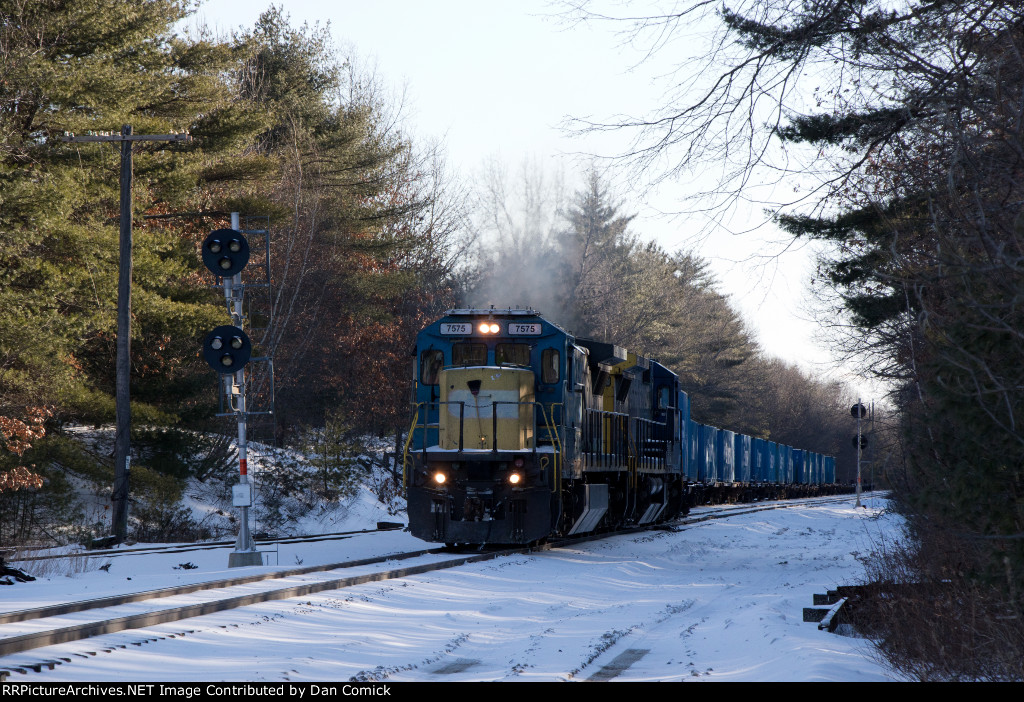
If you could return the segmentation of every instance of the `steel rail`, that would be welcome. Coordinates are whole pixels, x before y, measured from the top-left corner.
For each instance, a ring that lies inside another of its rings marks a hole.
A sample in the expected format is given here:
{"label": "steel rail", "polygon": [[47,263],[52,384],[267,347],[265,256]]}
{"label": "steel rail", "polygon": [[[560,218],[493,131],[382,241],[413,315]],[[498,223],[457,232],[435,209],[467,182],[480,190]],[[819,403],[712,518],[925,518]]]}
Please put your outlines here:
{"label": "steel rail", "polygon": [[[161,546],[142,546],[138,548],[110,549],[102,549],[72,552],[63,554],[51,554],[36,556],[7,557],[8,563],[26,562],[67,558],[94,558],[167,553],[180,553],[192,551],[212,550],[235,545],[235,540],[183,543]],[[355,536],[396,530],[400,525],[384,528],[359,530],[311,535],[306,535],[255,540],[257,545],[265,545],[284,544],[346,539]]]}
{"label": "steel rail", "polygon": [[[469,563],[483,561],[514,553],[529,552],[529,547],[469,555],[433,563],[302,584],[234,597],[97,621],[0,639],[0,656],[6,656],[42,647],[86,639],[101,635],[176,621],[274,600],[305,596],[328,590],[334,590],[372,582],[381,581],[455,567]],[[405,554],[409,557],[418,554]],[[316,569],[324,570],[326,566]]]}
{"label": "steel rail", "polygon": [[445,552],[442,548],[436,548],[322,565],[308,566],[202,582],[79,601],[10,612],[0,613],[0,625],[5,624],[74,613],[95,609],[209,590],[218,589],[268,580],[291,577],[330,570],[355,567],[396,560],[401,560],[426,555]]}

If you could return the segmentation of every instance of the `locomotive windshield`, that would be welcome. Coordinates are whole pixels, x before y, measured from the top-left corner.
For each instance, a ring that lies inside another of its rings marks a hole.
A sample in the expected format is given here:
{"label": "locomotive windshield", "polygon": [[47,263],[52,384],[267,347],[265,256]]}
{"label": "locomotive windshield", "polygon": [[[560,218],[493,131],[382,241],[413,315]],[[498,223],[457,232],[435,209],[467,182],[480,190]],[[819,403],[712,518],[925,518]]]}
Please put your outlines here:
{"label": "locomotive windshield", "polygon": [[497,365],[516,365],[528,367],[530,364],[530,348],[528,344],[506,343],[498,343],[495,348],[495,361]]}
{"label": "locomotive windshield", "polygon": [[485,344],[477,343],[457,343],[452,346],[453,360],[453,365],[458,366],[482,366],[487,364],[487,348]]}

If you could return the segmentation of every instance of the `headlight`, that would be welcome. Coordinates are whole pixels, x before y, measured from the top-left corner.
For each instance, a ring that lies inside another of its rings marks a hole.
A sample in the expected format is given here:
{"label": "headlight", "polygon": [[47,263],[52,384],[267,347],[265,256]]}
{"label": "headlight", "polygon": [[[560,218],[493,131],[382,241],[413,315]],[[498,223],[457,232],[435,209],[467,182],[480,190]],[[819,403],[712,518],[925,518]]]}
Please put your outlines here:
{"label": "headlight", "polygon": [[517,472],[514,472],[509,475],[509,482],[513,485],[519,485],[523,480],[523,475]]}
{"label": "headlight", "polygon": [[434,482],[438,485],[442,485],[446,482],[447,478],[446,474],[439,471],[434,473],[433,478]]}

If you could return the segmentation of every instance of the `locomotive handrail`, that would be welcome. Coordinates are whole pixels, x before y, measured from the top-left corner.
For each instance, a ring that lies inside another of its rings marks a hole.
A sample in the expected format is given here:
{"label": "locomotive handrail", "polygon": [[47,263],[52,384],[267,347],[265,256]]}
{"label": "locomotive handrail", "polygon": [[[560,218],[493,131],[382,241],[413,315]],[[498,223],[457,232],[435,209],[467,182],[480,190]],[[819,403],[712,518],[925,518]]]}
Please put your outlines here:
{"label": "locomotive handrail", "polygon": [[[563,438],[558,430],[564,425],[565,420],[564,413],[564,403],[549,403],[548,407],[551,413],[549,419],[545,414],[545,420],[549,429],[549,436],[553,437],[553,443],[557,442],[559,452],[564,451],[564,443]],[[561,426],[556,422],[555,411],[556,406],[562,410],[563,418],[563,422]],[[544,407],[542,403],[542,412],[544,411]]]}
{"label": "locomotive handrail", "polygon": [[[633,416],[622,412],[586,409],[584,426],[585,438],[583,454],[589,465],[596,460],[603,468],[621,464],[626,467],[632,487],[639,485],[639,469],[664,467],[666,458],[663,454],[649,455],[651,442],[655,441],[663,448],[665,441],[654,439],[650,429],[655,426],[664,426],[665,422]],[[553,422],[557,406],[561,407],[563,403],[550,403],[550,409],[542,402],[495,401],[490,403],[492,411],[492,452],[500,451],[497,429],[497,405],[531,405],[539,408],[543,427],[555,451],[556,488],[560,480],[561,463],[564,459],[564,442]],[[403,454],[403,482],[408,480],[407,471],[409,450],[416,430],[423,429],[423,452],[426,459],[427,433],[431,426],[426,415],[420,422],[420,412],[436,407],[440,411],[441,406],[458,404],[460,408],[458,450],[464,451],[465,421],[465,401],[435,401],[415,403],[414,415]],[[539,434],[536,413],[533,419],[533,452],[537,453]]]}
{"label": "locomotive handrail", "polygon": [[[665,441],[654,437],[653,428],[666,426],[664,422],[618,412],[593,409],[586,409],[583,428],[584,434],[583,454],[588,466],[610,467],[622,466],[628,471],[631,484],[638,484],[638,469],[665,468],[667,458],[664,454]],[[662,450],[651,456],[650,447],[654,442]]]}
{"label": "locomotive handrail", "polygon": [[[548,436],[552,437],[553,445],[557,443],[556,453],[560,452],[561,448],[561,441],[548,418],[544,408],[544,403],[537,401],[494,401],[492,404],[492,430],[494,439],[492,449],[493,452],[497,452],[497,405],[502,404],[521,406],[525,405],[529,405],[540,408],[543,419],[548,431]],[[536,414],[534,414],[533,421],[533,453],[537,452],[538,444],[537,439],[538,435]]]}
{"label": "locomotive handrail", "polygon": [[[459,442],[458,449],[460,452],[464,450],[464,435],[463,428],[465,416],[465,401],[444,401],[438,400],[426,403],[428,410],[436,405],[439,414],[438,427],[439,434],[438,439],[440,444],[440,410],[442,405],[452,405],[457,404],[460,406],[459,413]],[[429,425],[424,423],[424,439],[422,449],[425,461],[427,444],[426,429]]]}
{"label": "locomotive handrail", "polygon": [[[408,486],[407,468],[409,459],[410,447],[417,429],[423,429],[423,445],[421,449],[424,455],[424,464],[426,460],[427,437],[426,432],[431,426],[428,416],[424,416],[424,421],[420,422],[420,412],[424,409],[428,411],[435,406],[440,410],[441,405],[459,404],[460,408],[459,425],[459,452],[464,451],[465,402],[461,401],[416,402],[413,407],[413,420],[404,446],[402,464],[402,474],[403,486]],[[493,401],[492,406],[492,453],[499,450],[497,436],[497,405],[506,404],[519,406],[528,405],[539,408],[545,429],[554,449],[554,491],[560,488],[562,454],[564,450],[562,439],[547,412],[544,403],[536,401],[521,402],[511,401]],[[535,412],[533,419],[533,452],[537,454],[538,444],[537,418]],[[554,417],[554,406],[562,403],[551,403],[551,417]]]}
{"label": "locomotive handrail", "polygon": [[[465,401],[432,401],[430,402],[419,402],[414,405],[414,415],[409,437],[406,442],[406,454],[415,429],[424,429],[423,451],[425,451],[427,443],[426,436],[426,430],[432,426],[425,422],[419,424],[418,420],[420,408],[425,406],[428,410],[436,407],[440,411],[440,406],[458,404],[460,407],[459,424],[459,451],[464,451]],[[540,407],[546,429],[553,444],[557,444],[557,451],[561,450],[561,439],[544,410],[544,404],[537,401],[492,401],[491,405],[492,411],[492,444],[491,451],[496,453],[499,449],[497,439],[497,406],[502,404],[519,406],[528,405]],[[533,438],[534,442],[533,451],[537,452],[537,419],[535,414],[533,420]]]}
{"label": "locomotive handrail", "polygon": [[[623,437],[622,425],[624,420],[628,424],[629,415],[625,413],[587,408],[584,415],[584,454],[597,460],[599,467],[609,467],[613,465],[623,465],[626,456],[619,446]],[[610,448],[612,452],[608,453],[604,448]],[[589,457],[586,465],[591,465]]]}
{"label": "locomotive handrail", "polygon": [[[402,470],[402,484],[404,488],[408,488],[406,466],[408,461],[409,451],[409,447],[412,441],[414,433],[418,423],[419,407],[425,403],[415,403],[413,409],[413,417],[409,432],[403,449]],[[424,432],[425,434],[425,425]]]}
{"label": "locomotive handrail", "polygon": [[553,468],[554,476],[552,492],[556,494],[560,491],[561,475],[561,467],[563,456],[564,448],[561,437],[554,429],[553,421],[554,419],[554,407],[563,405],[560,403],[551,403],[551,419],[549,419],[545,411],[543,403],[537,403],[540,407],[545,423],[548,428],[548,432],[553,441],[553,446],[557,443],[555,454],[555,459]]}
{"label": "locomotive handrail", "polygon": [[[666,444],[665,440],[655,438],[652,429],[659,426],[666,426],[660,421],[638,417],[633,417],[637,424],[637,433],[639,440],[637,450],[637,455],[640,462],[640,467],[651,468],[664,468],[667,460],[664,450]],[[656,441],[663,450],[655,456],[648,455],[647,447]],[[654,465],[649,464],[653,458]]]}
{"label": "locomotive handrail", "polygon": [[[459,451],[463,450],[462,426],[464,417],[465,403],[461,401],[437,401],[435,402],[418,402],[413,405],[413,419],[403,453],[403,486],[407,486],[406,479],[406,464],[408,459],[409,447],[413,439],[416,429],[423,429],[423,444],[421,448],[424,464],[426,464],[427,430],[432,426],[429,422],[429,416],[425,417],[422,424],[418,422],[420,409],[424,407],[428,410],[436,404],[440,413],[440,405],[460,404],[460,426]],[[438,430],[440,425],[438,421]]]}

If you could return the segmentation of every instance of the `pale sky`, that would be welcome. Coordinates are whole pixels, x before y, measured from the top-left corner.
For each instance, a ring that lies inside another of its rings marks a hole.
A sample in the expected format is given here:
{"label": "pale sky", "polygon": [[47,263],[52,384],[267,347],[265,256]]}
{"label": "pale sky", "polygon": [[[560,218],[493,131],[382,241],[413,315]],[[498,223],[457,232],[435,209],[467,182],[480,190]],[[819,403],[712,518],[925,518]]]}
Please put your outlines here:
{"label": "pale sky", "polygon": [[[624,131],[581,139],[562,128],[570,117],[612,120],[620,114],[645,115],[658,105],[667,87],[663,74],[673,66],[669,51],[647,60],[639,47],[627,45],[610,24],[574,24],[556,16],[560,7],[544,0],[489,1],[435,0],[428,2],[409,0],[290,0],[282,3],[294,26],[329,23],[335,41],[364,65],[375,65],[378,76],[405,99],[406,129],[421,138],[441,140],[454,171],[470,183],[488,158],[496,157],[513,169],[527,158],[562,166],[570,178],[590,160],[581,154],[616,155],[629,147],[632,135]],[[818,374],[832,374],[829,350],[815,341],[818,327],[807,310],[808,280],[814,273],[813,255],[808,247],[784,249],[789,237],[769,227],[750,234],[736,234],[760,220],[760,212],[735,210],[725,228],[706,229],[707,221],[693,217],[665,217],[657,212],[682,210],[682,186],[670,183],[646,197],[619,186],[624,211],[639,214],[632,227],[645,239],[655,239],[667,249],[690,248],[709,261],[723,288],[756,331],[759,342],[770,353]],[[218,32],[250,26],[271,3],[260,0],[205,0],[196,18]],[[867,398],[878,393],[862,381],[855,383]]]}

